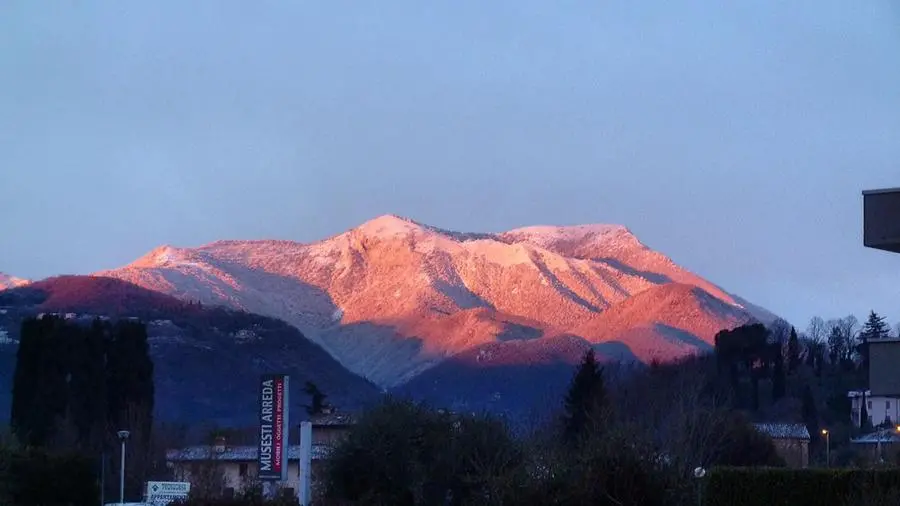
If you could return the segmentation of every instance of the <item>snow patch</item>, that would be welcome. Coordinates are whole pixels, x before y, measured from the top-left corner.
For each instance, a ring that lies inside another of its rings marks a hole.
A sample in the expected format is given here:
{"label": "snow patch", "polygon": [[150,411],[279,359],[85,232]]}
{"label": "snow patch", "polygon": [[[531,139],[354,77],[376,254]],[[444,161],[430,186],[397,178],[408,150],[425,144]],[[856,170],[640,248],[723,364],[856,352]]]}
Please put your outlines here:
{"label": "snow patch", "polygon": [[0,345],[7,344],[15,344],[16,342],[15,340],[9,337],[9,335],[8,331],[4,329],[0,329]]}

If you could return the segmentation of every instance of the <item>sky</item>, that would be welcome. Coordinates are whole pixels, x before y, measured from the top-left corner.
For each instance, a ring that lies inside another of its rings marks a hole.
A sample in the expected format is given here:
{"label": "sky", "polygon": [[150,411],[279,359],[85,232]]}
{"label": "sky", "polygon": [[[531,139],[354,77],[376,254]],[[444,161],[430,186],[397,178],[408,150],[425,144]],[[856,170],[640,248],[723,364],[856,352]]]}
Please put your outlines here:
{"label": "sky", "polygon": [[312,242],[392,212],[439,227],[467,231],[499,231],[536,224],[618,223],[629,227],[642,241],[717,284],[804,326],[811,316],[865,315],[871,308],[900,322],[900,256],[862,248],[862,189],[900,186],[900,6],[891,0],[820,0],[721,2],[675,0],[513,1],[360,1],[294,2],[213,0],[134,2],[114,0],[43,2],[8,0],[0,3],[0,272],[31,279],[119,267],[160,245],[194,246],[220,239],[278,238]]}

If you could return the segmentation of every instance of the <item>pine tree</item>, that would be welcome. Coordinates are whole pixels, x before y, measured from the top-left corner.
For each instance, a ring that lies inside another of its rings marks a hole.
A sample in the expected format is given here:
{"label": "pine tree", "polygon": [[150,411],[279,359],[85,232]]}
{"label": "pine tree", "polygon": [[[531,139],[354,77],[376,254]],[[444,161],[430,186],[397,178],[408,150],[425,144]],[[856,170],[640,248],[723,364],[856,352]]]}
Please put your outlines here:
{"label": "pine tree", "polygon": [[859,336],[860,341],[859,346],[859,353],[862,360],[862,369],[867,372],[869,368],[869,348],[868,343],[873,340],[884,339],[890,337],[890,330],[885,318],[879,315],[875,311],[870,311],[868,318]]}
{"label": "pine tree", "polygon": [[584,435],[606,408],[607,400],[602,368],[599,367],[593,349],[589,349],[585,354],[581,363],[571,382],[568,392],[565,399],[564,432],[565,439],[570,442],[575,442]]}
{"label": "pine tree", "polygon": [[799,367],[801,362],[800,353],[800,345],[798,336],[794,327],[791,327],[790,336],[788,340],[788,370],[792,375]]}

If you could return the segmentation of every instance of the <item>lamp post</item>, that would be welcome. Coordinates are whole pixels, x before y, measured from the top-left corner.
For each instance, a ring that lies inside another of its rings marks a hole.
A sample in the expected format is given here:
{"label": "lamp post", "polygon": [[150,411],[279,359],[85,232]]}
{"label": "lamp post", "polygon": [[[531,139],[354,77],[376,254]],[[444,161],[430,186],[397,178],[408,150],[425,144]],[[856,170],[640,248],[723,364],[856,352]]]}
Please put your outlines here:
{"label": "lamp post", "polygon": [[121,442],[120,476],[120,505],[124,505],[124,490],[125,468],[125,457],[126,441],[131,433],[126,430],[120,430],[117,434]]}
{"label": "lamp post", "polygon": [[694,469],[694,476],[697,480],[697,494],[698,506],[702,506],[703,502],[702,495],[703,497],[703,479],[706,474],[706,470],[702,467],[698,467]]}
{"label": "lamp post", "polygon": [[826,429],[822,429],[821,433],[825,436],[826,442],[826,467],[830,467],[830,432]]}

